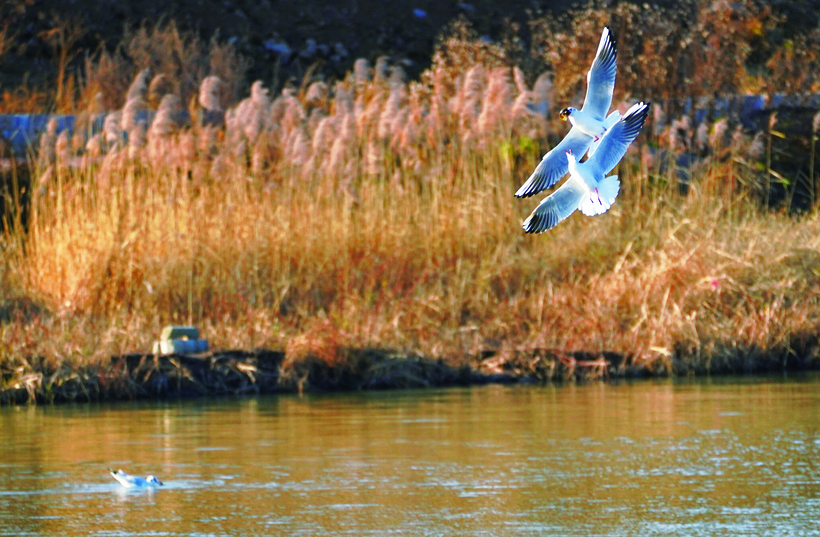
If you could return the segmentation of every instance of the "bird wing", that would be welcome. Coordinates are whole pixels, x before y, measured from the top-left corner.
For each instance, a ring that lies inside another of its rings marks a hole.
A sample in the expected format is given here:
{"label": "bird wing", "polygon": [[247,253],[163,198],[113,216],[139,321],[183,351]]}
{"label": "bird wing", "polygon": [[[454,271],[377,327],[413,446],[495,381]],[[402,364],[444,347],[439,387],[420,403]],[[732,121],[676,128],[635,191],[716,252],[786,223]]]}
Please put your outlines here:
{"label": "bird wing", "polygon": [[587,166],[595,178],[602,178],[612,170],[624,156],[628,147],[638,135],[647,117],[650,104],[641,102],[632,106],[622,118],[603,136],[597,149],[582,165]]}
{"label": "bird wing", "polygon": [[611,104],[617,69],[617,51],[609,29],[605,27],[602,34],[593,64],[587,75],[587,92],[582,110],[599,120],[604,120]]}
{"label": "bird wing", "polygon": [[565,219],[578,209],[581,202],[589,191],[582,179],[572,174],[569,179],[554,192],[543,200],[525,221],[522,226],[526,233],[540,233],[552,228]]}
{"label": "bird wing", "polygon": [[122,470],[118,470],[115,472],[109,469],[109,471],[114,478],[121,484],[125,487],[131,487],[134,485],[133,480],[133,476],[131,476]]}
{"label": "bird wing", "polygon": [[583,155],[587,150],[592,142],[592,137],[585,134],[576,127],[572,127],[563,140],[543,157],[530,177],[518,190],[515,194],[516,197],[529,197],[555,185],[569,171],[565,154],[568,150],[577,155]]}
{"label": "bird wing", "polygon": [[[620,113],[617,109],[610,113],[604,122],[604,127],[607,132],[612,126],[614,126],[621,117]],[[603,136],[596,141],[594,140],[591,144],[587,156],[590,157],[594,154],[603,138]]]}

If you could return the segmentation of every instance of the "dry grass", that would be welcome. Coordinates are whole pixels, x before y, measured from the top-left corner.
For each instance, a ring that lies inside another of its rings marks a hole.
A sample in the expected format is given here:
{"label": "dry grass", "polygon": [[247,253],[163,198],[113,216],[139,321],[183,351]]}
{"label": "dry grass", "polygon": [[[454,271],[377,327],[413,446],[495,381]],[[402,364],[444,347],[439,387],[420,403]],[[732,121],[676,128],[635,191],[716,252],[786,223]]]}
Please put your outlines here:
{"label": "dry grass", "polygon": [[[349,180],[317,181],[272,170],[267,180],[242,167],[231,178],[194,180],[170,172],[158,173],[132,162],[103,182],[101,171],[58,172],[49,194],[38,199],[28,237],[9,236],[7,280],[19,282],[20,293],[46,311],[23,314],[18,306],[1,327],[4,356],[42,356],[79,363],[93,363],[114,354],[148,349],[162,326],[173,321],[197,323],[216,348],[286,348],[294,359],[309,354],[332,365],[340,360],[338,349],[369,345],[409,349],[459,362],[488,350],[552,348],[565,350],[614,351],[630,356],[630,363],[669,370],[674,358],[695,370],[715,369],[710,360],[736,361],[748,349],[789,349],[792,335],[817,332],[820,273],[820,223],[815,216],[797,219],[781,214],[761,215],[749,197],[727,189],[727,168],[715,167],[698,179],[686,199],[636,163],[620,166],[625,188],[612,211],[599,218],[574,217],[546,236],[523,236],[518,224],[533,204],[510,196],[526,169],[515,171],[502,155],[485,148],[456,159],[440,154],[419,177],[406,170],[371,178],[357,159],[357,173]],[[430,178],[439,165],[449,173]]]}
{"label": "dry grass", "polygon": [[334,87],[306,84],[271,98],[261,84],[226,114],[225,128],[175,125],[166,118],[131,134],[130,146],[113,141],[103,158],[72,167],[58,155],[40,171],[27,232],[14,225],[4,234],[0,328],[0,358],[43,357],[51,366],[107,363],[108,356],[146,351],[166,323],[195,323],[215,348],[283,348],[297,385],[305,382],[300,367],[355,367],[355,349],[373,346],[408,350],[443,359],[456,366],[489,357],[540,356],[536,350],[615,352],[625,357],[618,371],[695,372],[766,368],[789,360],[817,365],[816,336],[820,322],[820,219],[760,211],[756,177],[738,143],[700,167],[683,198],[674,176],[650,151],[646,129],[618,170],[623,189],[612,211],[594,219],[576,215],[544,236],[524,236],[519,224],[536,202],[512,197],[543,153],[537,141],[558,133],[526,106],[540,98],[520,71],[508,67],[481,44],[477,63],[462,68],[448,59],[445,45],[422,83],[403,83],[401,73],[367,75],[367,65]]}
{"label": "dry grass", "polygon": [[[796,35],[784,26],[785,18],[773,12],[770,5],[752,0],[729,2],[721,0],[687,0],[665,7],[649,4],[621,3],[609,8],[607,2],[592,1],[560,15],[533,18],[529,23],[533,38],[532,57],[551,66],[554,71],[558,102],[571,100],[585,90],[586,59],[594,55],[602,26],[608,24],[616,35],[619,63],[616,99],[634,98],[652,101],[733,93],[747,93],[798,90],[803,92],[818,81],[815,71],[809,68],[818,58],[817,31]],[[798,89],[791,79],[798,65],[803,68]]]}

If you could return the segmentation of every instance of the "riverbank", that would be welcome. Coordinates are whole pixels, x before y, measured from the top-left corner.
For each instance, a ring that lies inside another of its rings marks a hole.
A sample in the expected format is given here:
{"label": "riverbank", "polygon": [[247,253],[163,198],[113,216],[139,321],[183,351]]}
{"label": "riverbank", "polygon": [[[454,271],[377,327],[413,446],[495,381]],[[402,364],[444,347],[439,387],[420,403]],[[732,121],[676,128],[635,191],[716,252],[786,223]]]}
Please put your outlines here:
{"label": "riverbank", "polygon": [[[295,360],[281,351],[220,351],[193,356],[175,355],[160,356],[137,354],[112,357],[107,363],[72,367],[66,363],[56,366],[43,359],[11,359],[0,364],[0,405],[204,397],[315,392],[404,389],[491,384],[522,384],[646,377],[654,374],[650,367],[632,364],[629,357],[610,352],[594,354],[583,352],[568,353],[543,349],[502,353],[488,352],[459,366],[419,355],[375,348],[362,349],[337,349],[338,356],[330,363],[326,357],[311,352]],[[719,366],[708,371],[691,369],[691,364],[676,358],[669,361],[675,375],[724,374],[747,374],[815,370],[820,369],[817,335],[795,339],[793,348],[785,349],[738,349],[734,360],[722,360]]]}
{"label": "riverbank", "polygon": [[[658,184],[658,175],[633,158],[618,171],[624,186],[612,211],[591,219],[577,214],[546,235],[524,236],[518,225],[534,202],[515,200],[509,175],[480,172],[470,181],[454,180],[446,190],[409,188],[393,181],[357,183],[357,203],[343,191],[293,188],[287,204],[248,181],[209,182],[195,189],[137,167],[126,168],[125,181],[104,197],[94,174],[65,181],[83,186],[86,195],[40,197],[27,235],[5,235],[5,264],[0,267],[0,365],[3,402],[92,400],[203,395],[415,387],[488,382],[534,382],[631,377],[786,371],[820,368],[820,218],[762,210],[752,193],[739,188],[750,180],[739,165],[713,163],[695,176],[685,197],[674,183]],[[205,358],[160,358],[147,355],[165,324],[195,324],[217,352]]]}
{"label": "riverbank", "polygon": [[[675,186],[662,190],[634,161],[620,170],[625,186],[611,212],[592,219],[577,215],[550,233],[533,237],[521,233],[517,225],[532,205],[508,196],[483,173],[476,182],[453,184],[447,197],[384,182],[373,193],[362,183],[358,205],[343,195],[317,203],[308,190],[285,205],[261,193],[236,200],[235,181],[192,192],[179,191],[173,206],[155,196],[156,176],[129,173],[131,202],[102,211],[97,196],[62,203],[60,212],[35,211],[26,249],[7,235],[3,250],[9,262],[0,267],[0,399],[3,403],[50,402],[225,394],[397,388],[497,382],[539,382],[630,377],[788,371],[820,368],[820,218],[761,211],[751,198],[724,189],[731,169],[713,164],[684,197]],[[165,323],[195,323],[217,352],[202,358],[154,357],[147,354]],[[322,233],[297,234],[318,222],[328,222]],[[168,223],[173,221],[180,231],[167,234]],[[212,209],[187,212],[199,204]]]}

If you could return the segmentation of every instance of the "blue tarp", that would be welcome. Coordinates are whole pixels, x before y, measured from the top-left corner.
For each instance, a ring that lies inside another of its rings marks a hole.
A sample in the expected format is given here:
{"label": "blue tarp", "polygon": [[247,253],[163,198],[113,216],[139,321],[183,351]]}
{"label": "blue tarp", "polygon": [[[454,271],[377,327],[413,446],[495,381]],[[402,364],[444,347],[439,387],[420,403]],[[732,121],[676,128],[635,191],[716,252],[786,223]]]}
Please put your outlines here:
{"label": "blue tarp", "polygon": [[[40,134],[46,130],[49,119],[54,118],[58,120],[57,134],[67,129],[73,135],[76,125],[76,115],[26,114],[0,114],[0,135],[11,144],[12,152],[19,157],[25,157],[28,151],[37,149]],[[82,125],[90,130],[89,136],[102,131],[104,123],[105,115],[98,115],[92,125]],[[137,115],[137,121],[144,121],[149,124],[153,118],[155,111],[141,110]],[[181,124],[186,124],[190,122],[190,116],[187,110],[181,110],[174,118]]]}
{"label": "blue tarp", "polygon": [[26,114],[13,114],[11,115],[0,115],[0,135],[11,144],[12,151],[19,156],[24,156],[29,149],[35,147],[41,132],[45,131],[48,121],[52,118],[58,119],[58,133],[67,129],[73,132],[76,117],[72,115],[58,115],[40,114],[36,115]]}

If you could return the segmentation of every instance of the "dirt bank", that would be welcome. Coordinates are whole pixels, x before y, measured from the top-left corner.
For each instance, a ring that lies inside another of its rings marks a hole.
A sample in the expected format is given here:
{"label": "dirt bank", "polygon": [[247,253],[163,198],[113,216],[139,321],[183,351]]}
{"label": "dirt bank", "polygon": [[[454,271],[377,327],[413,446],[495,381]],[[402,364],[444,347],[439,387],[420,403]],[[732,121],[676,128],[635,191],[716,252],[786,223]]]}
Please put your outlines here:
{"label": "dirt bank", "polygon": [[817,336],[794,337],[793,348],[763,351],[759,349],[739,349],[733,359],[716,361],[710,370],[691,368],[691,362],[683,358],[686,349],[678,349],[679,355],[654,364],[635,364],[630,357],[610,352],[595,354],[580,352],[569,353],[540,349],[525,351],[485,352],[459,365],[417,354],[377,348],[337,349],[332,359],[311,353],[295,357],[277,350],[223,351],[194,356],[135,354],[112,357],[108,363],[73,367],[66,364],[55,365],[43,359],[14,359],[0,364],[0,404],[51,403],[259,394],[420,388],[477,385],[492,383],[542,383],[644,377],[661,374],[688,375],[757,373],[814,370],[820,369],[820,347]]}

